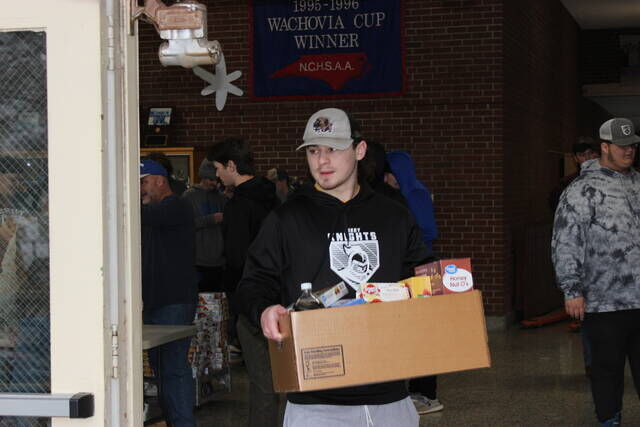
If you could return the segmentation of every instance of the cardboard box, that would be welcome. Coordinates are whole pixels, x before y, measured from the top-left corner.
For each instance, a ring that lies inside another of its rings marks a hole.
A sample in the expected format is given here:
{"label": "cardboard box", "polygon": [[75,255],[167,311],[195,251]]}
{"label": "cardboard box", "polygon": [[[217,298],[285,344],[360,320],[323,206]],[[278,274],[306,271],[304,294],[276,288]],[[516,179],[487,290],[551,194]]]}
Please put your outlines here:
{"label": "cardboard box", "polygon": [[469,292],[473,290],[473,280],[471,272],[471,263],[470,258],[462,258],[458,259],[445,259],[415,267],[415,276],[426,276],[430,278],[431,292],[433,296],[454,293]]}
{"label": "cardboard box", "polygon": [[280,318],[280,329],[285,337],[282,343],[269,342],[274,389],[278,392],[311,391],[403,379],[485,367],[490,367],[490,357],[481,295],[479,291],[447,295],[436,298],[425,298],[287,313]]}

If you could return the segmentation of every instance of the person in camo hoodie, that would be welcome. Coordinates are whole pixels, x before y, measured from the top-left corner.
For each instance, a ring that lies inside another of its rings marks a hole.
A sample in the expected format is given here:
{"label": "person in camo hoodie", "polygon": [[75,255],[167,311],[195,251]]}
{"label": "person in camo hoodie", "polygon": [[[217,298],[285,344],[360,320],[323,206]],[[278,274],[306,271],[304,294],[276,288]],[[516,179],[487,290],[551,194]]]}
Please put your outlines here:
{"label": "person in camo hoodie", "polygon": [[580,175],[562,194],[555,214],[552,244],[552,257],[558,284],[565,296],[565,307],[568,314],[577,319],[583,319],[592,344],[592,392],[597,417],[604,427],[620,425],[623,393],[625,361],[628,357],[636,389],[640,394],[640,174],[632,168],[640,140],[631,121],[625,118],[615,118],[605,122],[600,128],[601,158],[585,162]]}

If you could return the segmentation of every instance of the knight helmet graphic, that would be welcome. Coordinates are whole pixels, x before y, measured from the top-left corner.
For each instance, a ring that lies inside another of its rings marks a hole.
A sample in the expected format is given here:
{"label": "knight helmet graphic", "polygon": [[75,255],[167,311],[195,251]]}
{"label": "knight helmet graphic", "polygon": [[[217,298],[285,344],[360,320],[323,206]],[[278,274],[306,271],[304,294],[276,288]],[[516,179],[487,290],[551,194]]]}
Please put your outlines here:
{"label": "knight helmet graphic", "polygon": [[361,240],[348,242],[340,241],[335,241],[330,244],[330,265],[332,270],[354,289],[358,291],[358,285],[367,282],[379,267],[379,249],[377,240]]}

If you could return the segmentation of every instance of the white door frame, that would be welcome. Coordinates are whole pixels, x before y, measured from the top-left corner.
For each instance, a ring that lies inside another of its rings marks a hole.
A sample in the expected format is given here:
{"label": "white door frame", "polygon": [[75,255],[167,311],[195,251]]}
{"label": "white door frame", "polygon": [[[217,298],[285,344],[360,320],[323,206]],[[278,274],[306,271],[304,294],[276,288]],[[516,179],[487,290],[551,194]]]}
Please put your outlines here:
{"label": "white door frame", "polygon": [[0,17],[0,31],[36,30],[46,32],[49,183],[50,251],[51,374],[51,393],[91,392],[95,399],[95,415],[85,420],[53,419],[53,426],[79,425],[86,426],[142,426],[142,374],[139,203],[138,153],[137,38],[128,35],[128,0],[21,0],[3,2]]}

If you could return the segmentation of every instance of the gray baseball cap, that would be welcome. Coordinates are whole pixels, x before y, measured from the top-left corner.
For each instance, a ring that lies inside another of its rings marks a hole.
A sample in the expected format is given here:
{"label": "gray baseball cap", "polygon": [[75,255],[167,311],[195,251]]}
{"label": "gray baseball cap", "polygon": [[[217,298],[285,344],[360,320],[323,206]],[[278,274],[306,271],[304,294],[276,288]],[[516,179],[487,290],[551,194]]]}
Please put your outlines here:
{"label": "gray baseball cap", "polygon": [[603,123],[599,130],[600,139],[619,146],[626,146],[638,143],[640,142],[640,138],[635,133],[635,128],[633,122],[626,118],[613,118]]}
{"label": "gray baseball cap", "polygon": [[297,150],[310,145],[318,145],[327,146],[335,149],[342,150],[347,149],[353,142],[351,124],[348,116],[344,111],[336,108],[328,108],[316,112],[308,119],[303,138],[303,144],[297,147]]}

